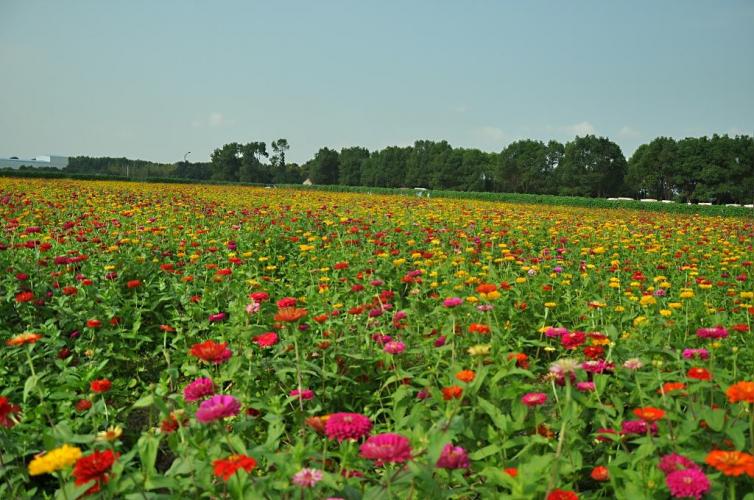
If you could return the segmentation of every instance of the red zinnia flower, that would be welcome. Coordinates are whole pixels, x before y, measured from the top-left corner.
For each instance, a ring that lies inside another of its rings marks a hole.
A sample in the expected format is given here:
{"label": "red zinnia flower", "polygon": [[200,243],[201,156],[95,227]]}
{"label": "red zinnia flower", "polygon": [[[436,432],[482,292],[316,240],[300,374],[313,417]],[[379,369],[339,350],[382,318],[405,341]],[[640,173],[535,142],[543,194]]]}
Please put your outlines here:
{"label": "red zinnia flower", "polygon": [[24,303],[33,301],[34,300],[34,296],[33,292],[29,291],[24,291],[26,292],[21,292],[17,294],[16,294],[15,298],[16,302],[20,303]]}
{"label": "red zinnia flower", "polygon": [[107,379],[99,379],[91,382],[90,385],[91,390],[96,393],[103,393],[108,391],[111,389],[112,385],[111,381]]}
{"label": "red zinnia flower", "polygon": [[87,321],[86,326],[90,328],[97,328],[101,326],[101,321],[97,319],[91,319]]}
{"label": "red zinnia flower", "polygon": [[554,489],[547,495],[546,500],[578,500],[578,496],[575,492],[568,490]]}
{"label": "red zinnia flower", "polygon": [[712,376],[710,372],[706,369],[701,367],[693,367],[688,370],[687,375],[690,378],[698,380],[707,381],[711,380]]}
{"label": "red zinnia flower", "polygon": [[596,481],[605,481],[609,479],[609,474],[608,469],[604,466],[597,466],[592,469],[590,476]]}
{"label": "red zinnia flower", "polygon": [[255,459],[246,455],[241,454],[239,455],[232,455],[224,459],[213,460],[213,465],[214,475],[221,478],[225,481],[228,481],[240,468],[247,472],[251,472],[256,467],[257,463]]}
{"label": "red zinnia flower", "polygon": [[278,341],[278,335],[274,332],[267,332],[253,337],[253,341],[259,346],[264,348],[265,347],[270,347],[275,345]]}
{"label": "red zinnia flower", "polygon": [[127,288],[131,289],[139,287],[141,285],[141,281],[139,280],[131,280],[127,282]]}
{"label": "red zinnia flower", "polygon": [[196,357],[206,362],[210,362],[214,364],[218,364],[222,363],[231,357],[232,351],[227,348],[227,342],[218,343],[212,340],[208,340],[204,342],[195,344],[191,348],[189,352],[192,356]]}
{"label": "red zinnia flower", "polygon": [[12,419],[8,418],[12,415],[18,414],[20,411],[20,407],[16,405],[9,403],[8,399],[4,396],[0,396],[0,426],[8,428],[12,427],[16,424]]}
{"label": "red zinnia flower", "polygon": [[86,495],[99,492],[102,484],[106,484],[109,480],[109,472],[115,460],[120,455],[109,449],[103,452],[95,451],[91,454],[78,459],[74,467],[72,475],[75,479],[75,484],[80,486],[86,484],[95,479],[95,484],[86,491]]}
{"label": "red zinnia flower", "polygon": [[81,399],[76,402],[75,407],[76,411],[78,412],[82,412],[86,411],[92,407],[92,403],[90,400],[86,399]]}

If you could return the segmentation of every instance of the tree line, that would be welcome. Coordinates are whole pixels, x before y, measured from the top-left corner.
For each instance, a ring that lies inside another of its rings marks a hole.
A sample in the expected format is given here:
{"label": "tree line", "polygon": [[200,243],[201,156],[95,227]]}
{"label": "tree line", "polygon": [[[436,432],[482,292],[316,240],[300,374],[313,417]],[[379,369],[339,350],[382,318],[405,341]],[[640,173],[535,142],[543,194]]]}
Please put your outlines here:
{"label": "tree line", "polygon": [[212,153],[210,163],[178,162],[174,164],[161,164],[123,158],[72,157],[66,170],[83,173],[105,173],[137,177],[175,177],[187,179],[276,184],[295,184],[308,180],[315,184],[379,187],[417,187],[446,190],[543,194],[594,197],[617,197],[624,196],[688,202],[751,203],[754,198],[754,137],[718,135],[677,140],[661,136],[638,147],[630,159],[626,159],[618,145],[604,136],[586,135],[565,143],[525,139],[511,143],[498,153],[469,148],[454,148],[446,141],[419,140],[409,147],[390,146],[374,152],[359,146],[339,150],[323,147],[308,161],[301,165],[285,161],[290,146],[285,138],[272,141],[268,150],[266,142],[227,143]]}

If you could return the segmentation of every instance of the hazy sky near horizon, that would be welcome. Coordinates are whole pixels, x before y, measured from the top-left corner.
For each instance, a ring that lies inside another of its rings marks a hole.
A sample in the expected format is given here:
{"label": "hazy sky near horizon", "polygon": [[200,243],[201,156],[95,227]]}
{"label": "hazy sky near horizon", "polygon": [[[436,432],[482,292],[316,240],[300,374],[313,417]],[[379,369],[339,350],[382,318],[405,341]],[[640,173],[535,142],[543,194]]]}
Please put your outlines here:
{"label": "hazy sky near horizon", "polygon": [[364,146],[372,150],[391,145],[407,145],[418,139],[446,139],[453,145],[495,151],[520,138],[567,140],[590,132],[612,138],[629,155],[640,144],[660,135],[682,137],[721,133],[754,135],[754,1],[699,1],[695,0],[445,1],[193,1],[183,0],[78,1],[0,0],[0,156],[70,155],[121,156],[165,162],[179,161],[188,150],[192,161],[204,161],[223,143],[288,138],[290,161],[309,160],[319,147]]}

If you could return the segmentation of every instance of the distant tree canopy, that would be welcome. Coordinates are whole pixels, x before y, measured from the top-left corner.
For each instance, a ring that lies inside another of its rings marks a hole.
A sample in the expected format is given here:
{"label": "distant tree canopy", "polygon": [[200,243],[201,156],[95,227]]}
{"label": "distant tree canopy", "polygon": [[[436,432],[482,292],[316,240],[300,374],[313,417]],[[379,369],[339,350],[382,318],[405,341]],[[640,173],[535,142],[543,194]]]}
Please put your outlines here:
{"label": "distant tree canopy", "polygon": [[754,199],[754,139],[750,136],[731,137],[724,135],[677,140],[661,136],[638,147],[628,162],[617,144],[607,138],[588,135],[563,144],[556,141],[519,140],[494,153],[467,148],[455,148],[445,141],[418,140],[413,145],[403,147],[391,146],[372,152],[362,147],[347,147],[339,151],[324,147],[302,166],[286,162],[286,153],[290,148],[288,141],[282,138],[271,142],[269,150],[265,142],[229,143],[215,150],[209,163],[178,162],[174,164],[163,164],[123,158],[72,157],[66,170],[73,172],[127,175],[135,178],[158,177],[175,177],[188,179],[273,184],[300,183],[309,178],[314,184],[387,187],[417,187],[448,190],[501,192],[599,197],[625,196],[698,202],[733,203],[751,203]]}

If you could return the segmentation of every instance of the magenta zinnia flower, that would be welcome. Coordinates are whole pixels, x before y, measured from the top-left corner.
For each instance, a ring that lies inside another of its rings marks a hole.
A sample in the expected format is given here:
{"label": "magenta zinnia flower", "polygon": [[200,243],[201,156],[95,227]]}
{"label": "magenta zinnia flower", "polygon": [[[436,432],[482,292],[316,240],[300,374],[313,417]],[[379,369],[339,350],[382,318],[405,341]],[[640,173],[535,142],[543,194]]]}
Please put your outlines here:
{"label": "magenta zinnia flower", "polygon": [[384,433],[369,437],[360,447],[360,454],[362,458],[373,460],[377,466],[381,466],[385,463],[402,463],[411,459],[411,447],[408,438],[398,434],[390,433]]}
{"label": "magenta zinnia flower", "polygon": [[369,418],[361,414],[355,413],[334,413],[329,416],[325,425],[325,433],[329,439],[336,439],[340,442],[346,439],[359,439],[369,433],[372,427],[372,424]]}
{"label": "magenta zinnia flower", "polygon": [[240,410],[240,403],[235,397],[228,395],[216,395],[211,398],[201,403],[196,413],[197,420],[203,423],[207,423],[216,420],[237,415]]}
{"label": "magenta zinnia flower", "polygon": [[701,328],[697,329],[697,336],[701,338],[723,338],[728,336],[728,332],[726,328],[722,326],[718,325],[718,326],[707,328]]}
{"label": "magenta zinnia flower", "polygon": [[699,466],[691,460],[684,456],[674,453],[670,453],[662,457],[658,465],[665,475],[671,474],[673,472],[690,468],[699,468]]}
{"label": "magenta zinnia flower", "polygon": [[226,316],[227,315],[223,312],[218,312],[220,313],[210,314],[209,317],[209,322],[220,322],[224,320]]}
{"label": "magenta zinnia flower", "polygon": [[687,498],[691,497],[699,500],[710,488],[710,482],[704,473],[699,468],[686,468],[688,469],[679,470],[672,472],[666,476],[666,484],[672,496],[676,498]]}
{"label": "magenta zinnia flower", "polygon": [[471,467],[468,455],[465,449],[461,447],[454,447],[452,443],[448,443],[444,447],[438,460],[435,467],[447,469],[463,469]]}
{"label": "magenta zinnia flower", "polygon": [[303,400],[311,400],[314,396],[314,392],[309,389],[303,389],[300,391],[297,389],[293,389],[295,390],[290,391],[289,396],[292,397],[298,397]]}
{"label": "magenta zinnia flower", "polygon": [[643,420],[631,420],[622,422],[621,427],[621,434],[626,435],[631,434],[646,435],[650,433],[655,436],[658,432],[658,428],[657,424],[653,422],[649,423]]}
{"label": "magenta zinnia flower", "polygon": [[197,378],[186,386],[183,391],[185,401],[192,402],[200,400],[207,396],[210,396],[214,394],[214,384],[211,379],[202,377],[203,378]]}
{"label": "magenta zinnia flower", "polygon": [[688,348],[683,350],[682,354],[685,359],[700,359],[705,360],[709,358],[709,350],[702,348],[694,349]]}
{"label": "magenta zinnia flower", "polygon": [[548,399],[546,393],[528,393],[521,397],[522,403],[530,407],[538,406],[544,404]]}
{"label": "magenta zinnia flower", "polygon": [[463,304],[463,299],[462,299],[458,297],[450,297],[452,298],[448,298],[443,301],[443,306],[447,308],[451,308],[456,307],[462,304]]}
{"label": "magenta zinnia flower", "polygon": [[576,385],[576,389],[581,392],[591,392],[596,390],[596,386],[594,382],[590,381],[581,381],[583,382],[578,382]]}

